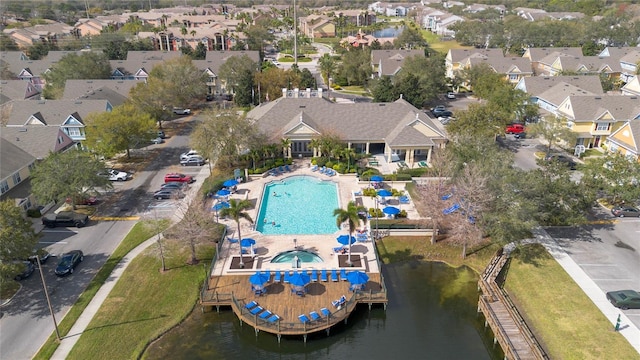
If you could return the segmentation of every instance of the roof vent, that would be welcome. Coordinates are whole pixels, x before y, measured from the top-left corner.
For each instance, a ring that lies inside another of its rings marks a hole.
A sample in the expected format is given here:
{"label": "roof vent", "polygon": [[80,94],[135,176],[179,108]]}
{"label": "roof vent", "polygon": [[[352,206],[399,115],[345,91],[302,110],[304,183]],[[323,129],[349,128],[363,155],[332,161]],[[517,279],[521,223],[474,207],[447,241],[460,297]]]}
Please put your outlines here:
{"label": "roof vent", "polygon": [[597,100],[601,100],[603,98],[599,97],[596,97],[593,99]]}
{"label": "roof vent", "polygon": [[638,98],[635,96],[630,96],[630,99],[636,100]]}
{"label": "roof vent", "polygon": [[21,128],[20,127],[19,132],[27,132],[28,129],[26,128]]}
{"label": "roof vent", "polygon": [[386,104],[382,103],[380,103],[379,106],[386,106]]}
{"label": "roof vent", "polygon": [[306,108],[306,106],[304,105],[300,105],[299,108]]}

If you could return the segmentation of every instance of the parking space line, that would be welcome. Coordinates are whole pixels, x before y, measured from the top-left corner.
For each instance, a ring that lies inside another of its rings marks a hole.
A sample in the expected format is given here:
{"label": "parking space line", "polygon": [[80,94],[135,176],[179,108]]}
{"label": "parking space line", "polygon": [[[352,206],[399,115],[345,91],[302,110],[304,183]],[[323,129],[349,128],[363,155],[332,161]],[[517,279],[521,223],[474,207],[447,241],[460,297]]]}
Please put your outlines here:
{"label": "parking space line", "polygon": [[579,263],[579,265],[584,266],[614,266],[614,267],[619,265],[616,264],[597,264],[583,263]]}
{"label": "parking space line", "polygon": [[635,279],[623,279],[605,278],[600,279],[596,278],[591,279],[594,281],[632,281]]}

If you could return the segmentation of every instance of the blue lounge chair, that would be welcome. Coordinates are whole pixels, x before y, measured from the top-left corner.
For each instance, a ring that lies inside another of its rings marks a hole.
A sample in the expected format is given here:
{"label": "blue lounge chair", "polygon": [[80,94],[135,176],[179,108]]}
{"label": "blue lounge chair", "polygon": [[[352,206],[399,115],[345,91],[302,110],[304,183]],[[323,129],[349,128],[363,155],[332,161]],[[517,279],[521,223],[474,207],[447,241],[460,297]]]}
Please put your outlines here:
{"label": "blue lounge chair", "polygon": [[336,269],[332,269],[331,272],[331,279],[333,282],[337,282],[338,280],[338,274]]}
{"label": "blue lounge chair", "polygon": [[280,173],[284,173],[285,171],[283,166],[280,166],[278,169]]}
{"label": "blue lounge chair", "polygon": [[338,247],[334,247],[333,249],[334,253],[340,253],[344,248],[344,246],[340,246]]}
{"label": "blue lounge chair", "polygon": [[246,310],[247,309],[251,309],[258,305],[259,304],[255,301],[252,301],[250,302],[245,305]]}
{"label": "blue lounge chair", "polygon": [[315,311],[311,311],[309,314],[311,321],[317,321],[321,319],[321,316]]}
{"label": "blue lounge chair", "polygon": [[323,282],[327,282],[328,280],[328,274],[326,269],[322,269],[321,274],[321,281]]}
{"label": "blue lounge chair", "polygon": [[291,172],[292,171],[288,164],[286,166],[285,164],[285,169],[287,172]]}
{"label": "blue lounge chair", "polygon": [[274,314],[272,316],[267,319],[266,318],[267,322],[272,323],[276,322],[276,321],[280,320],[280,317],[278,315]]}
{"label": "blue lounge chair", "polygon": [[257,306],[250,310],[250,312],[251,314],[256,315],[263,311],[265,309],[260,306]]}
{"label": "blue lounge chair", "polygon": [[327,175],[331,177],[336,175],[336,171],[332,169],[330,169]]}
{"label": "blue lounge chair", "polygon": [[326,308],[321,308],[320,310],[323,316],[325,317],[329,317],[331,314],[330,310]]}
{"label": "blue lounge chair", "polygon": [[410,202],[409,197],[405,195],[399,197],[399,202],[402,204],[409,204]]}
{"label": "blue lounge chair", "polygon": [[268,279],[269,282],[271,279],[271,272],[270,270],[266,270],[261,272],[263,273],[261,274],[267,275]]}
{"label": "blue lounge chair", "polygon": [[302,322],[304,324],[309,323],[311,321],[307,315],[306,314],[302,314],[298,317],[301,323]]}
{"label": "blue lounge chair", "polygon": [[342,281],[346,281],[347,279],[347,274],[345,269],[343,267],[340,271],[340,277]]}
{"label": "blue lounge chair", "polygon": [[346,303],[347,299],[345,295],[342,295],[340,299],[339,300],[342,305]]}
{"label": "blue lounge chair", "polygon": [[321,168],[320,168],[319,172],[323,174],[325,174],[327,170],[328,169],[324,166]]}
{"label": "blue lounge chair", "polygon": [[280,271],[276,271],[274,278],[274,283],[280,283],[281,281],[281,273]]}
{"label": "blue lounge chair", "polygon": [[318,165],[314,165],[311,167],[311,171],[314,171],[312,172],[318,171]]}
{"label": "blue lounge chair", "polygon": [[261,319],[265,319],[265,320],[274,314],[268,310],[266,310],[259,315],[259,316]]}
{"label": "blue lounge chair", "polygon": [[287,271],[286,273],[285,271],[284,278],[283,282],[287,284],[290,283],[290,272]]}
{"label": "blue lounge chair", "polygon": [[311,281],[313,282],[317,282],[318,280],[318,271],[315,269],[314,268],[311,272]]}

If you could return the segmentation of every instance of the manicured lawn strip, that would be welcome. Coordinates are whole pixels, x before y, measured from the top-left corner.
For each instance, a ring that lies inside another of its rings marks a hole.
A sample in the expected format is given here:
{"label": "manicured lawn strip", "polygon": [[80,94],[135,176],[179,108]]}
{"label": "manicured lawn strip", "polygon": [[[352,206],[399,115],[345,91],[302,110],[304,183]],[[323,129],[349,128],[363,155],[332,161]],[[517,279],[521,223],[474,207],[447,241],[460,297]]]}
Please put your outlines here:
{"label": "manicured lawn strip", "polygon": [[[149,226],[149,222],[138,222],[133,228],[98,272],[78,299],[74,305],[59,323],[58,328],[62,337],[66,336],[79,317],[120,261],[124,256],[137,246],[151,237],[154,233],[154,226]],[[53,355],[59,344],[54,332],[33,359],[49,359]],[[159,226],[160,230],[166,229],[169,224],[169,220],[161,220]]]}
{"label": "manicured lawn strip", "polygon": [[206,250],[209,254],[203,254],[201,249],[198,259],[210,258],[195,266],[184,266],[187,252],[181,251],[179,255],[166,259],[168,271],[160,273],[160,261],[157,250],[153,245],[131,263],[71,352],[68,359],[95,359],[140,358],[147,345],[183,320],[191,312],[199,297],[199,290],[204,280],[213,252],[213,247],[209,245]]}
{"label": "manicured lawn strip", "polygon": [[603,359],[613,357],[620,359],[630,359],[637,358],[638,354],[623,336],[613,330],[613,326],[566,272],[546,251],[538,251],[539,256],[532,261],[523,262],[520,258],[513,259],[508,273],[505,287],[519,310],[545,347],[552,359]]}

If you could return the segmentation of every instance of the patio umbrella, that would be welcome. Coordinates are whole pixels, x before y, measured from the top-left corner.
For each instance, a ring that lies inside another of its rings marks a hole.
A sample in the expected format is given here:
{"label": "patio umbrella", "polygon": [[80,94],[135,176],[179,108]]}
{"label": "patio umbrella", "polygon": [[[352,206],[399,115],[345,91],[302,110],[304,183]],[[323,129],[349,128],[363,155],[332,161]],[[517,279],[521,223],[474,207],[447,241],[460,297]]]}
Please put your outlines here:
{"label": "patio umbrella", "polygon": [[238,184],[238,181],[234,179],[230,179],[223,182],[223,184],[224,187],[230,187],[234,186]]}
{"label": "patio umbrella", "polygon": [[240,242],[241,247],[250,247],[254,245],[255,245],[256,241],[254,239],[250,238],[243,238]]}
{"label": "patio umbrella", "polygon": [[355,243],[356,239],[354,236],[346,235],[341,235],[336,238],[336,239],[340,244],[345,245],[351,244]]}
{"label": "patio umbrella", "polygon": [[213,205],[211,209],[217,212],[225,208],[229,208],[230,206],[231,205],[227,202],[218,202],[214,206]]}
{"label": "patio umbrella", "polygon": [[392,196],[393,194],[392,192],[386,189],[380,189],[382,190],[378,190],[377,194],[379,195],[377,196],[385,197]]}
{"label": "patio umbrella", "polygon": [[299,272],[297,272],[290,276],[289,280],[291,285],[297,287],[302,287],[310,283],[311,279],[310,280],[310,276],[305,273]]}
{"label": "patio umbrella", "polygon": [[378,175],[375,175],[371,177],[370,180],[374,182],[381,182],[385,179],[383,177]]}
{"label": "patio umbrella", "polygon": [[225,189],[223,189],[219,190],[216,194],[218,196],[226,196],[230,195],[230,191]]}
{"label": "patio umbrella", "polygon": [[388,206],[383,209],[383,213],[387,214],[388,215],[397,215],[399,212],[400,214],[400,209],[392,206]]}
{"label": "patio umbrella", "polygon": [[257,272],[250,276],[249,281],[252,285],[256,285],[261,286],[268,282],[269,280],[269,275],[266,274],[261,272]]}
{"label": "patio umbrella", "polygon": [[361,271],[352,271],[348,273],[347,274],[347,280],[353,285],[360,285],[365,284],[369,281],[369,276],[365,273]]}

